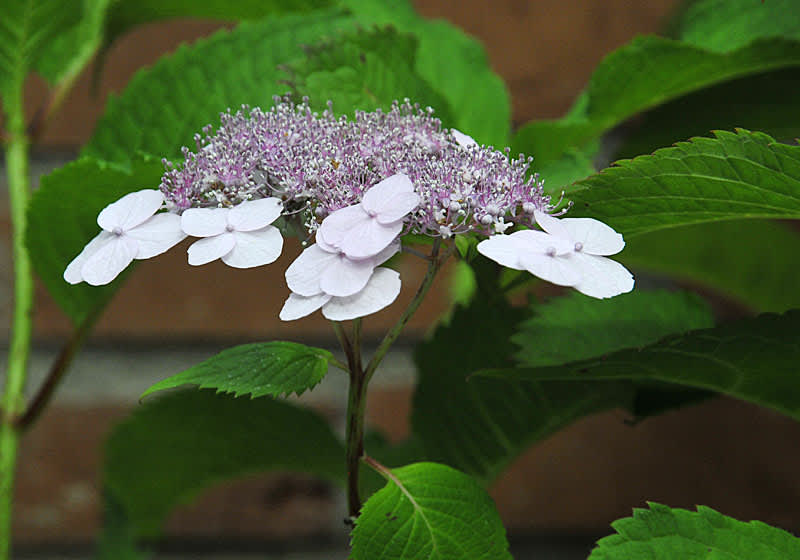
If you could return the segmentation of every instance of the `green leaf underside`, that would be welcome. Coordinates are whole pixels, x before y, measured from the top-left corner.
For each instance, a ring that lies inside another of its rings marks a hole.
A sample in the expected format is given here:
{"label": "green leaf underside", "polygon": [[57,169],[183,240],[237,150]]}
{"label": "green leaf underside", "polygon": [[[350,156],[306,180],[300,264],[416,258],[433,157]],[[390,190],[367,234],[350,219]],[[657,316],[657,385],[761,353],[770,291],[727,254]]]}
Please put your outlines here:
{"label": "green leaf underside", "polygon": [[70,285],[63,278],[63,273],[69,263],[100,230],[97,224],[97,215],[105,206],[131,191],[148,188],[157,188],[163,168],[160,162],[133,161],[129,170],[115,165],[84,158],[68,164],[43,177],[39,188],[33,194],[28,210],[28,223],[26,241],[34,268],[57,303],[75,324],[79,324],[100,306],[106,303],[123,281],[122,276],[107,286]]}
{"label": "green leaf underside", "polygon": [[727,52],[737,49],[758,38],[773,37],[800,39],[800,17],[795,0],[771,0],[767,2],[752,2],[748,0],[703,0],[691,2],[675,23],[676,33],[682,40],[696,46],[718,52]]}
{"label": "green leaf underside", "polygon": [[412,35],[397,33],[392,27],[368,31],[360,30],[342,35],[306,49],[307,56],[288,65],[290,79],[298,96],[308,96],[316,110],[324,110],[327,100],[331,100],[335,111],[340,114],[353,114],[354,110],[390,109],[393,101],[408,98],[424,107],[429,106],[436,108],[436,114],[445,124],[452,123],[446,101],[423,79],[414,70],[417,42]]}
{"label": "green leaf underside", "polygon": [[618,533],[599,540],[596,547],[589,556],[589,560],[620,560],[654,558],[757,560],[782,560],[800,557],[800,540],[787,532],[758,521],[742,522],[726,516],[706,506],[698,506],[696,512],[666,506],[651,502],[648,509],[634,509],[633,516],[615,521],[612,526]]}
{"label": "green leaf underside", "polygon": [[218,121],[218,114],[230,108],[235,110],[244,104],[266,108],[273,104],[273,96],[287,92],[288,87],[278,81],[285,76],[276,67],[300,55],[300,45],[314,42],[352,24],[353,20],[339,11],[324,11],[309,15],[293,15],[274,18],[261,22],[245,22],[232,31],[221,31],[209,38],[178,49],[174,54],[162,58],[152,67],[138,71],[120,97],[111,99],[83,153],[110,161],[127,162],[140,151],[171,159],[181,158],[181,146],[194,146],[193,136],[209,123]]}
{"label": "green leaf underside", "polygon": [[630,238],[624,250],[618,257],[627,266],[637,271],[654,272],[710,289],[758,312],[780,312],[800,307],[800,293],[797,289],[796,279],[800,277],[800,261],[796,257],[796,248],[800,239],[797,231],[784,224],[760,220],[739,220],[695,225],[647,233]]}
{"label": "green leaf underside", "polygon": [[444,97],[451,112],[454,127],[472,136],[480,143],[502,147],[509,143],[511,115],[511,105],[508,92],[501,78],[492,71],[485,49],[479,42],[448,22],[422,18],[415,15],[411,3],[406,0],[343,0],[343,4],[351,11],[361,25],[392,25],[402,33],[412,33],[419,40],[414,71]]}
{"label": "green leaf underside", "polygon": [[431,463],[417,463],[389,471],[387,485],[373,495],[364,505],[352,535],[352,560],[483,560],[510,559],[504,528],[492,500],[472,478],[447,466]]}
{"label": "green leaf underside", "polygon": [[532,384],[494,379],[466,378],[478,369],[510,365],[510,357],[516,350],[509,340],[522,317],[521,310],[510,308],[503,300],[477,295],[468,308],[457,307],[448,325],[438,327],[432,338],[418,346],[414,356],[418,369],[419,381],[414,394],[412,414],[412,431],[422,444],[426,458],[451,465],[486,482],[491,481],[520,453],[532,443],[542,439],[582,416],[616,407],[630,408],[634,397],[634,388],[630,383],[546,382]]}
{"label": "green leaf underside", "polygon": [[228,349],[213,357],[182,372],[156,383],[145,391],[141,398],[161,390],[173,388],[188,384],[198,385],[200,389],[213,388],[220,393],[231,393],[237,397],[248,394],[253,398],[269,395],[277,397],[295,393],[299,394],[314,387],[327,373],[331,353],[325,350],[290,342],[272,342],[247,344]]}
{"label": "green leaf underside", "polygon": [[10,103],[9,98],[17,88],[21,88],[28,71],[38,63],[49,42],[62,33],[79,23],[82,11],[72,4],[57,0],[13,0],[0,3],[0,98],[4,98],[6,103]]}
{"label": "green leaf underside", "polygon": [[756,318],[667,338],[655,344],[639,349],[628,349],[606,355],[599,359],[581,361],[559,366],[483,371],[480,375],[513,381],[538,383],[553,380],[582,382],[615,380],[660,381],[716,391],[778,410],[796,419],[800,419],[800,387],[797,382],[797,365],[800,361],[800,311],[794,310],[781,315],[765,314]]}
{"label": "green leaf underside", "polygon": [[736,133],[717,130],[713,139],[700,137],[657,151],[652,155],[622,161],[598,174],[577,183],[568,196],[575,202],[569,217],[591,216],[607,223],[627,237],[659,229],[699,223],[742,218],[800,218],[800,147],[776,143],[769,135],[739,129]]}
{"label": "green leaf underside", "polygon": [[146,403],[131,416],[114,428],[106,447],[105,481],[110,490],[123,506],[138,534],[155,536],[163,519],[174,506],[188,501],[202,490],[218,482],[244,475],[273,470],[288,470],[304,472],[339,483],[344,481],[344,449],[327,422],[315,412],[281,401],[270,399],[243,400],[205,390],[190,390],[168,394]]}
{"label": "green leaf underside", "polygon": [[652,36],[642,36],[607,56],[594,72],[583,98],[581,108],[561,120],[532,122],[520,129],[513,141],[513,150],[535,156],[540,166],[556,160],[570,147],[579,147],[632,116],[638,113],[697,90],[729,80],[770,70],[800,65],[800,41],[776,38],[758,40],[730,53],[722,54],[709,51],[673,40]]}
{"label": "green leaf underside", "polygon": [[564,297],[555,298],[544,304],[532,306],[533,316],[522,323],[511,340],[520,347],[515,357],[528,367],[547,366],[596,357],[614,351],[653,343],[668,335],[714,326],[710,308],[696,294],[636,291],[601,301],[575,292]]}

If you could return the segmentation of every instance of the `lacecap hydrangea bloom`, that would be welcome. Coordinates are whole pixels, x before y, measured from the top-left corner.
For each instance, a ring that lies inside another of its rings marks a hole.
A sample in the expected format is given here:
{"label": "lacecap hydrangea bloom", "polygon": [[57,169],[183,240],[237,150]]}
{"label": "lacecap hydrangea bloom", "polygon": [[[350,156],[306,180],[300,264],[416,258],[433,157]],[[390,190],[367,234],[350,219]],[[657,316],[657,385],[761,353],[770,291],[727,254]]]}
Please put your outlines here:
{"label": "lacecap hydrangea bloom", "polygon": [[[478,245],[479,252],[507,267],[525,270],[557,284],[571,286],[593,297],[609,297],[633,289],[633,276],[618,263],[607,258],[624,247],[621,236],[597,220],[553,218],[554,207],[537,174],[529,175],[530,158],[509,158],[509,151],[482,146],[461,131],[443,128],[430,109],[396,102],[389,111],[356,112],[354,119],[335,116],[331,107],[318,114],[305,103],[296,104],[280,97],[269,111],[246,107],[222,114],[219,128],[207,127],[195,137],[196,151],[183,150],[184,160],[178,166],[165,160],[166,170],[159,189],[147,197],[163,197],[149,215],[117,223],[99,223],[104,230],[68,267],[64,277],[70,282],[108,283],[135,258],[147,258],[159,253],[124,240],[125,255],[99,274],[92,273],[98,265],[89,258],[112,234],[118,239],[139,239],[149,218],[180,225],[178,230],[164,231],[159,247],[171,246],[187,235],[201,238],[189,247],[189,264],[199,265],[219,259],[236,268],[260,266],[278,259],[283,241],[273,222],[280,220],[315,240],[288,269],[285,276],[291,293],[280,315],[289,321],[319,310],[332,321],[366,316],[392,303],[401,289],[398,273],[380,265],[401,249],[399,239],[408,232],[443,239],[469,233],[488,237]],[[108,207],[128,204],[124,198]]]}

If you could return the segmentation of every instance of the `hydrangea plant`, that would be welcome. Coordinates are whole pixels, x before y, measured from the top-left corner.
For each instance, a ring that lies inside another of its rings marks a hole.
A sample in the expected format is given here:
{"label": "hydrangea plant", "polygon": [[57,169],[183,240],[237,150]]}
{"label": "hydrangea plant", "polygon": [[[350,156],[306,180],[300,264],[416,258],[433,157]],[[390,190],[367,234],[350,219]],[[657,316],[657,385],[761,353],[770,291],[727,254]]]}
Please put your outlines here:
{"label": "hydrangea plant", "polygon": [[[793,3],[699,0],[687,4],[673,21],[672,37],[641,36],[608,56],[564,119],[528,122],[511,136],[507,92],[476,42],[448,24],[421,19],[404,2],[229,3],[227,17],[247,21],[166,57],[138,74],[106,110],[80,158],[47,176],[34,196],[29,195],[28,151],[83,67],[125,29],[165,16],[151,3],[17,1],[0,7],[0,80],[14,245],[15,311],[0,423],[0,560],[9,559],[12,491],[19,439],[44,409],[79,346],[134,262],[170,251],[185,240],[189,266],[221,261],[235,270],[276,265],[287,236],[298,236],[304,248],[284,271],[286,302],[273,313],[283,321],[301,320],[318,311],[330,321],[343,355],[289,340],[238,345],[146,389],[142,406],[114,429],[106,447],[103,487],[111,513],[99,549],[103,558],[137,557],[137,540],[156,536],[170,509],[221,479],[276,469],[303,471],[342,486],[347,499],[343,530],[349,532],[353,560],[511,558],[504,527],[486,488],[521,451],[581,416],[617,407],[639,420],[722,393],[761,404],[800,420],[796,373],[800,325],[798,291],[785,280],[796,276],[796,232],[767,218],[800,219],[800,148],[789,141],[798,130],[790,91],[800,63],[800,31]],[[778,528],[736,521],[704,506],[693,512],[653,504],[614,524],[618,534],[599,541],[590,558],[800,558],[800,540]],[[408,441],[394,446],[364,435],[369,382],[448,260],[458,261],[462,289],[458,301],[415,352],[417,379]],[[32,267],[76,326],[44,384],[27,403],[23,398],[31,334]],[[349,381],[343,438],[318,413],[290,397],[314,389],[331,367],[346,372]],[[654,276],[743,304],[749,312],[740,321],[718,324],[701,295],[646,288]],[[25,122],[22,88],[28,72],[37,71],[52,85],[51,97],[32,122]],[[395,303],[404,286],[399,259],[423,259],[428,271],[404,308]],[[396,318],[368,357],[362,333],[372,314],[384,309]],[[640,128],[604,144],[603,134],[645,110]],[[215,2],[195,2],[172,15],[217,16]],[[618,156],[639,156],[602,169],[601,146]],[[552,299],[541,299],[539,279],[556,286]],[[749,112],[721,100],[746,99]],[[191,387],[150,398],[151,394],[187,385]]]}

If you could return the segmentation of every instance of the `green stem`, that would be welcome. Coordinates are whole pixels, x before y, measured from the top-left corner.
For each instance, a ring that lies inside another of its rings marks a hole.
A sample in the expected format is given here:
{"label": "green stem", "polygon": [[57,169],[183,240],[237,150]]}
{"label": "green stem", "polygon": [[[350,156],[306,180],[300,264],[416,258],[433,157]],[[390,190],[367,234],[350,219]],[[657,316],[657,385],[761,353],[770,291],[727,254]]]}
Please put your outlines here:
{"label": "green stem", "polygon": [[8,143],[5,151],[12,225],[14,276],[14,307],[5,386],[0,406],[3,412],[0,427],[0,534],[9,538],[0,538],[0,560],[6,560],[10,557],[11,539],[11,525],[14,476],[20,431],[12,419],[24,408],[23,395],[26,378],[32,327],[31,315],[33,300],[33,283],[30,259],[24,243],[27,204],[30,192],[28,166],[28,151],[29,141],[25,132],[24,115],[22,109],[22,89],[20,81],[20,87],[10,89],[13,93],[4,98],[8,120]]}

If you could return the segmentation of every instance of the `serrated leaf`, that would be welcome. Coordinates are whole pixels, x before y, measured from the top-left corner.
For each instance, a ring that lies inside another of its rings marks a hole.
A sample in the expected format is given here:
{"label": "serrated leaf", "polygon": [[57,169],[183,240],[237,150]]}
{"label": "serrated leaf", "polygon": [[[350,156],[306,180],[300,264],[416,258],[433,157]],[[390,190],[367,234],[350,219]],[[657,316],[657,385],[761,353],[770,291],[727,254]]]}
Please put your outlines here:
{"label": "serrated leaf", "polygon": [[392,27],[368,31],[357,30],[306,48],[306,57],[297,60],[287,66],[293,88],[299,97],[307,96],[318,110],[324,109],[327,100],[332,100],[335,112],[342,114],[352,114],[354,110],[390,109],[393,101],[408,98],[421,105],[434,107],[437,115],[446,124],[452,122],[446,102],[431,86],[414,71],[416,57],[417,41],[411,34],[398,34]]}
{"label": "serrated leaf", "polygon": [[155,392],[188,384],[197,385],[200,389],[211,388],[216,389],[218,393],[230,393],[237,397],[249,394],[253,398],[265,396],[284,396],[293,393],[300,394],[316,385],[327,373],[331,353],[325,350],[291,342],[274,342],[246,344],[225,350],[219,354],[178,374],[154,384],[142,394],[143,398]]}
{"label": "serrated leaf", "polygon": [[618,533],[599,540],[596,547],[589,556],[589,560],[625,560],[637,558],[655,558],[757,560],[781,560],[800,557],[800,540],[787,532],[758,521],[742,522],[726,516],[708,507],[698,505],[696,513],[651,502],[648,509],[634,509],[633,516],[615,521],[612,525]]}
{"label": "serrated leaf", "polygon": [[0,95],[6,105],[12,103],[10,97],[17,88],[21,88],[28,71],[37,64],[48,43],[64,31],[78,24],[82,15],[81,6],[59,0],[13,0],[0,3]]}
{"label": "serrated leaf", "polygon": [[704,287],[733,300],[756,312],[781,312],[794,308],[800,308],[800,294],[796,280],[800,275],[800,262],[796,257],[797,248],[800,243],[800,234],[785,224],[759,220],[738,220],[681,227],[647,233],[630,238],[624,250],[618,257],[626,265],[638,271],[653,272]]}
{"label": "serrated leaf", "polygon": [[713,326],[713,318],[707,304],[695,294],[676,292],[650,292],[638,290],[611,299],[599,300],[576,293],[553,299],[546,303],[532,306],[533,316],[521,323],[511,340],[520,347],[515,357],[525,366],[534,367],[553,365],[595,357],[614,351],[653,343],[669,335]]}
{"label": "serrated leaf", "polygon": [[272,470],[289,470],[305,472],[338,483],[344,482],[344,449],[326,421],[315,412],[281,401],[270,399],[243,400],[205,390],[172,393],[146,403],[130,417],[115,427],[106,445],[105,483],[122,505],[139,535],[156,535],[163,519],[174,506],[189,500],[202,490],[220,481],[247,474]]}
{"label": "serrated leaf", "polygon": [[95,287],[84,284],[70,285],[62,278],[65,268],[90,240],[100,232],[96,216],[105,206],[131,191],[148,188],[157,188],[164,167],[158,161],[131,161],[129,169],[84,157],[68,164],[43,177],[38,190],[32,195],[27,214],[28,225],[25,238],[34,268],[57,303],[77,326],[98,308],[106,303],[123,281],[122,276],[109,285]]}
{"label": "serrated leaf", "polygon": [[414,34],[419,41],[415,69],[416,73],[430,84],[432,88],[444,97],[453,117],[453,126],[475,138],[480,143],[501,147],[508,144],[510,131],[511,107],[508,92],[501,78],[491,69],[485,49],[479,42],[448,22],[424,19],[415,14],[411,5],[407,0],[345,0],[341,3],[349,8],[361,25],[392,25],[401,32]]}
{"label": "serrated leaf", "polygon": [[756,39],[767,37],[778,37],[794,39],[800,39],[800,13],[794,0],[771,0],[767,2],[753,2],[749,0],[703,0],[690,3],[674,23],[678,37],[687,43],[718,52],[727,52],[743,46]]}
{"label": "serrated leaf", "polygon": [[104,160],[126,163],[140,151],[169,159],[179,158],[181,146],[193,146],[193,136],[209,123],[218,122],[219,113],[245,104],[264,107],[272,106],[274,95],[286,93],[288,87],[278,81],[285,76],[276,67],[298,56],[302,44],[313,43],[354,21],[339,11],[321,11],[313,14],[284,16],[257,22],[245,22],[232,31],[221,31],[209,38],[180,48],[174,54],[162,58],[154,66],[138,71],[120,97],[110,99],[105,111],[83,153]]}
{"label": "serrated leaf", "polygon": [[674,336],[640,349],[628,349],[606,355],[601,358],[575,362],[561,366],[533,368],[497,369],[482,372],[478,375],[519,382],[538,382],[555,380],[592,381],[598,382],[610,380],[659,381],[715,391],[775,409],[796,419],[800,419],[800,386],[797,382],[797,365],[800,361],[800,311],[794,310],[781,315],[764,314],[754,319],[744,320],[714,328],[693,331],[684,335]]}
{"label": "serrated leaf", "polygon": [[575,202],[570,217],[590,216],[608,223],[627,237],[664,228],[707,222],[743,218],[800,218],[800,147],[777,143],[767,134],[739,130],[735,133],[717,130],[713,139],[701,137],[630,160],[624,160],[598,174],[577,183],[569,195]]}
{"label": "serrated leaf", "polygon": [[418,463],[382,472],[388,481],[386,487],[376,493],[364,504],[352,536],[352,560],[358,560],[487,560],[510,559],[504,528],[492,500],[472,478],[449,467],[432,463]]}
{"label": "serrated leaf", "polygon": [[642,36],[607,56],[594,72],[587,89],[581,99],[580,108],[561,120],[532,122],[520,129],[513,141],[513,150],[535,156],[541,166],[557,159],[570,147],[580,147],[633,115],[694,91],[736,78],[781,68],[800,66],[800,41],[785,39],[761,39],[728,53],[720,54],[677,41],[653,36]]}
{"label": "serrated leaf", "polygon": [[496,290],[493,298],[479,279],[480,296],[473,298],[469,307],[457,307],[448,324],[437,328],[432,338],[417,346],[414,354],[419,380],[414,394],[411,420],[413,433],[419,440],[428,459],[445,463],[487,482],[497,476],[512,460],[532,443],[542,439],[582,416],[620,406],[630,408],[634,398],[635,388],[629,383],[546,382],[532,384],[493,379],[466,378],[482,368],[510,366],[515,348],[509,340],[523,316],[521,310],[509,307]]}

